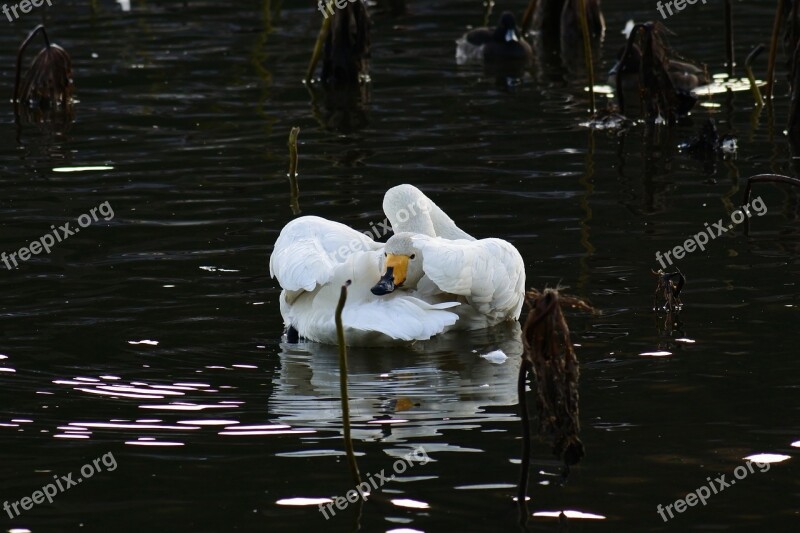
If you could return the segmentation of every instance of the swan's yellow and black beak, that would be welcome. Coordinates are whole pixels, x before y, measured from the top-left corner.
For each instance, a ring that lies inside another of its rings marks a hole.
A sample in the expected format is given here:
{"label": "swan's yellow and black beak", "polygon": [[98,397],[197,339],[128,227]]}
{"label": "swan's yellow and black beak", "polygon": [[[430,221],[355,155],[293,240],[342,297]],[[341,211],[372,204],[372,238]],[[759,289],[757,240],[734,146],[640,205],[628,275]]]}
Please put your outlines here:
{"label": "swan's yellow and black beak", "polygon": [[406,279],[408,268],[408,264],[410,257],[405,255],[398,255],[388,254],[386,260],[386,271],[377,284],[371,290],[372,293],[379,296],[391,293],[398,287],[402,286]]}

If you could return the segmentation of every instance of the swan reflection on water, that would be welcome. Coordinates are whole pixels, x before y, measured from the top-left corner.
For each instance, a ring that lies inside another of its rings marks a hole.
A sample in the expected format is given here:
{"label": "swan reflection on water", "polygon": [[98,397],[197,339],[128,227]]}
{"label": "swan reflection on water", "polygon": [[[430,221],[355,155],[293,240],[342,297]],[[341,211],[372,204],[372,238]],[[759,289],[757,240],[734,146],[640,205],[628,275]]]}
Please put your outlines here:
{"label": "swan reflection on water", "polygon": [[[348,376],[352,435],[355,440],[394,442],[440,435],[442,429],[472,429],[488,421],[517,422],[515,407],[502,413],[485,412],[486,407],[517,405],[516,385],[522,351],[521,328],[517,321],[486,330],[451,333],[404,348],[348,349]],[[313,343],[288,344],[281,343],[280,368],[275,376],[268,409],[274,421],[285,424],[341,432],[342,418],[339,387],[338,347]],[[509,357],[501,364],[494,363],[480,356],[499,349]]]}

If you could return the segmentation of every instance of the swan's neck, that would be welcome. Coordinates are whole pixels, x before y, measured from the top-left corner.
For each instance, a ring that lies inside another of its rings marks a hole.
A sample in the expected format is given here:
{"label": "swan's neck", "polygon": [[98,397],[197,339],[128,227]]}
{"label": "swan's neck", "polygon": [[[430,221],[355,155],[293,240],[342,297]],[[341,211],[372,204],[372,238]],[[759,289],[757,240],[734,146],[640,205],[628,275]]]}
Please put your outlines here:
{"label": "swan's neck", "polygon": [[453,240],[457,239],[476,240],[456,226],[450,217],[418,189],[410,185],[401,185],[388,190],[384,199],[383,207],[395,233],[406,232]]}

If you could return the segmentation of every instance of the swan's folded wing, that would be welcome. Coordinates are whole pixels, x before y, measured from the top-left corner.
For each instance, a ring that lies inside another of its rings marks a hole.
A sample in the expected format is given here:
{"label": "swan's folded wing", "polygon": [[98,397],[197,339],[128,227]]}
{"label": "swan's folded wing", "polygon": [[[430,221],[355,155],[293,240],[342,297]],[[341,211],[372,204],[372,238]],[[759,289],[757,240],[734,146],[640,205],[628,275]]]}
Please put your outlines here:
{"label": "swan's folded wing", "polygon": [[372,331],[384,334],[394,339],[406,341],[427,340],[456,323],[458,315],[447,310],[460,305],[455,302],[432,304],[411,296],[399,295],[395,297],[377,299],[351,306],[345,305],[342,316],[344,327],[364,331]]}
{"label": "swan's folded wing", "polygon": [[282,230],[274,246],[270,259],[270,276],[277,279],[282,288],[291,291],[303,290],[310,291],[330,281],[337,265],[344,263],[352,253],[377,249],[382,245],[345,225],[314,216],[304,216],[291,221]]}
{"label": "swan's folded wing", "polygon": [[[384,194],[383,207],[384,211],[395,233],[408,232],[431,236],[436,236],[451,240],[463,239],[471,241],[476,239],[460,229],[450,217],[421,191],[412,185],[402,184],[391,188]],[[405,217],[401,216],[405,212]]]}
{"label": "swan's folded wing", "polygon": [[421,250],[423,258],[423,271],[442,291],[466,297],[469,303],[479,311],[485,314],[519,318],[524,300],[525,282],[524,262],[516,248],[504,240],[491,238],[474,241],[454,240],[417,236],[412,239],[416,247]]}

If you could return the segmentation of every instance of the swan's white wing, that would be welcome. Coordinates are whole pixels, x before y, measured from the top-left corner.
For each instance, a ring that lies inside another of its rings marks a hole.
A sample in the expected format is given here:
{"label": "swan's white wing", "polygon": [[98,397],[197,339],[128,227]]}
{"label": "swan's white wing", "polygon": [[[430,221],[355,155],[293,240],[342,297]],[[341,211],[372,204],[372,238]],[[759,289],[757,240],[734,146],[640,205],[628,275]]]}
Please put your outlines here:
{"label": "swan's white wing", "polygon": [[345,306],[342,317],[343,323],[346,327],[362,331],[373,331],[382,333],[394,339],[406,341],[421,340],[428,340],[433,336],[443,332],[446,328],[455,324],[458,319],[458,314],[445,310],[460,305],[455,302],[436,304],[429,304],[417,298],[403,295],[398,297],[361,302],[356,306]]}
{"label": "swan's white wing", "polygon": [[403,184],[391,188],[384,194],[383,207],[384,211],[392,226],[395,233],[407,232],[431,236],[436,236],[451,240],[461,239],[470,240],[476,239],[459,228],[451,218],[419,189],[409,184]]}
{"label": "swan's white wing", "polygon": [[422,253],[423,271],[442,291],[466,297],[468,302],[481,313],[497,317],[519,318],[524,300],[525,282],[524,262],[516,248],[504,240],[492,238],[473,241],[459,240],[451,240],[421,236],[412,237],[414,244]]}
{"label": "swan's white wing", "polygon": [[426,340],[458,322],[459,316],[451,310],[459,306],[459,302],[429,303],[414,295],[399,291],[383,296],[375,296],[370,289],[380,278],[380,251],[354,253],[345,262],[333,268],[331,280],[313,292],[298,291],[302,293],[300,297],[286,290],[281,295],[281,313],[287,325],[292,325],[304,337],[310,340],[335,344],[337,340],[334,317],[343,284],[351,281],[342,316],[348,345],[380,345],[386,343],[386,337],[400,341]]}
{"label": "swan's white wing", "polygon": [[277,279],[282,288],[291,291],[305,290],[312,291],[319,285],[324,285],[330,281],[337,265],[344,263],[351,254],[361,251],[375,250],[383,246],[365,235],[345,225],[314,216],[304,216],[289,222],[282,230],[274,246],[270,259],[270,276]]}

